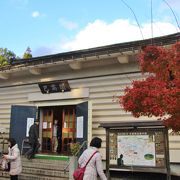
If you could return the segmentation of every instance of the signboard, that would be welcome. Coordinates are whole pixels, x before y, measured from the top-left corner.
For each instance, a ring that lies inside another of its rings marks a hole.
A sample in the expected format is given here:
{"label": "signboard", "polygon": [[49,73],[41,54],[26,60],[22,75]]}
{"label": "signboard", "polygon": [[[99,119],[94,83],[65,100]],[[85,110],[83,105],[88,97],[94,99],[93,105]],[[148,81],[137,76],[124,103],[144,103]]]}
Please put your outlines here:
{"label": "signboard", "polygon": [[52,82],[40,83],[38,84],[40,89],[43,94],[47,94],[61,92],[66,92],[71,90],[69,85],[68,81],[54,81],[56,82]]}
{"label": "signboard", "polygon": [[128,135],[118,135],[117,139],[118,149],[117,157],[119,158],[121,155],[121,159],[123,159],[123,163],[124,165],[135,166],[155,166],[155,143],[152,137],[153,136],[145,135],[134,135],[136,136]]}
{"label": "signboard", "polygon": [[170,171],[169,153],[168,138],[168,129],[164,125],[162,121],[137,121],[135,122],[131,121],[125,122],[106,122],[101,124],[100,127],[106,128],[106,171],[107,177],[110,177],[110,170],[124,171],[143,172],[147,172],[160,173],[167,174],[167,180],[171,180]]}
{"label": "signboard", "polygon": [[122,167],[133,166],[154,167],[164,167],[166,162],[165,161],[165,155],[164,138],[163,131],[159,129],[148,131],[144,130],[138,131],[132,131],[116,132],[110,132],[109,143],[110,141],[110,165],[116,165],[117,167],[121,166]]}
{"label": "signboard", "polygon": [[83,116],[79,116],[81,117],[77,117],[76,131],[76,138],[83,138],[83,120],[84,122],[83,118],[84,120]]}

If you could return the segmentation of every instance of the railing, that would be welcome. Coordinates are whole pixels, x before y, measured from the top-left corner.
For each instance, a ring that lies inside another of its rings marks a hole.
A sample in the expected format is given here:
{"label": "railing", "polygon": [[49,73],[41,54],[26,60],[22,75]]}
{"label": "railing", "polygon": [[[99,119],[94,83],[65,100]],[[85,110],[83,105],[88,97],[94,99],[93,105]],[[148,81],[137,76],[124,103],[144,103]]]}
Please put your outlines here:
{"label": "railing", "polygon": [[[0,154],[1,156],[4,152],[5,140],[5,139],[3,135],[4,134],[6,133],[1,133],[0,131],[0,138],[2,141],[0,143],[1,147],[0,148]],[[2,148],[2,149],[1,150],[1,148]]]}
{"label": "railing", "polygon": [[[86,144],[87,146],[87,141],[84,141],[81,145],[78,151],[76,152],[74,156],[78,156],[80,152],[85,146]],[[67,169],[72,162],[72,160],[68,161],[68,163],[65,167],[64,169],[64,173],[66,173]]]}

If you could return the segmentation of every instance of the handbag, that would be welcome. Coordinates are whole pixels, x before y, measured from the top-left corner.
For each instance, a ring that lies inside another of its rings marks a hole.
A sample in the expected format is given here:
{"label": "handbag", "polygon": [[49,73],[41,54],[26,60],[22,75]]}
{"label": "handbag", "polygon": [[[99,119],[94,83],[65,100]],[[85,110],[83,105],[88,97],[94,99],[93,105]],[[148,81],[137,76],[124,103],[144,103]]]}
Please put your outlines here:
{"label": "handbag", "polygon": [[10,162],[9,162],[5,159],[3,159],[1,163],[1,167],[3,171],[10,171]]}
{"label": "handbag", "polygon": [[84,173],[87,165],[88,165],[89,162],[92,158],[97,152],[96,150],[89,159],[85,165],[85,166],[81,168],[79,167],[75,170],[73,174],[74,180],[83,180]]}

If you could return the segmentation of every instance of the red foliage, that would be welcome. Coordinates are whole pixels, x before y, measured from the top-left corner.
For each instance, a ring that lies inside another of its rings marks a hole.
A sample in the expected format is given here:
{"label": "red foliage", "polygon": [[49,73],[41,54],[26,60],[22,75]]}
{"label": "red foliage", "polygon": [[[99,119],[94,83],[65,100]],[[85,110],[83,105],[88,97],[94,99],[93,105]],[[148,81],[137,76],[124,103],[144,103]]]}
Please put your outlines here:
{"label": "red foliage", "polygon": [[132,83],[132,87],[127,87],[125,90],[125,95],[120,97],[120,102],[123,106],[126,111],[130,111],[135,117],[144,116],[155,116],[164,121],[165,125],[170,128],[176,131],[180,131],[180,41],[168,49],[166,48],[155,46],[148,46],[143,49],[138,56],[139,58],[140,67],[143,73],[146,72],[153,73],[153,75],[149,77],[144,80],[139,81],[135,81]]}

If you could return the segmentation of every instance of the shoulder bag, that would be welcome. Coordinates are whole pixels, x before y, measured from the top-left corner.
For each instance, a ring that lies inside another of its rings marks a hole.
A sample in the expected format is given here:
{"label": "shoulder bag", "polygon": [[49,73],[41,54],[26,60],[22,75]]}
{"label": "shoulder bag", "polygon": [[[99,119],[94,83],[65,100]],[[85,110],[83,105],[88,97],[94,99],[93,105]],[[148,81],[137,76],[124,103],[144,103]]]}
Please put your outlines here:
{"label": "shoulder bag", "polygon": [[89,162],[92,158],[97,152],[96,150],[89,159],[85,165],[85,166],[81,168],[79,167],[75,170],[73,174],[74,180],[83,180],[84,173],[87,165],[88,165]]}

